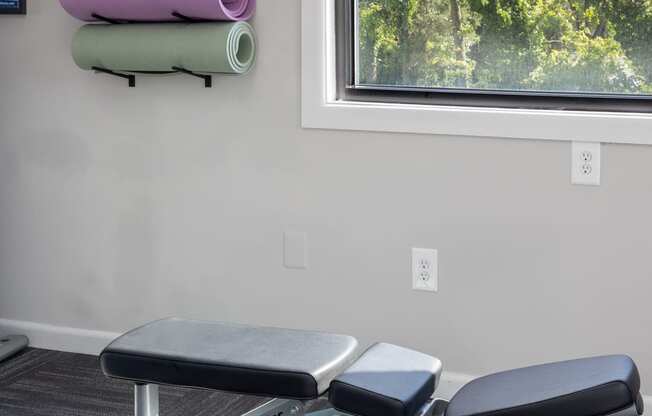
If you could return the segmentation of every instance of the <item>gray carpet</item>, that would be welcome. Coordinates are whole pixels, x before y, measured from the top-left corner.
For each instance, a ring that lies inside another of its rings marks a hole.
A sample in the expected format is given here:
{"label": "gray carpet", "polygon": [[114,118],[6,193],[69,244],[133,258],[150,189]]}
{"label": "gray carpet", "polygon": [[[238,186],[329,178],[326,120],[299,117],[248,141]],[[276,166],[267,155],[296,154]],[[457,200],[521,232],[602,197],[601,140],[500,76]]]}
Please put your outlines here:
{"label": "gray carpet", "polygon": [[[0,365],[0,416],[128,416],[133,414],[133,385],[127,382],[108,379],[101,374],[97,357],[91,356],[35,349],[30,349]],[[209,391],[175,388],[162,386],[160,392],[161,416],[238,416],[264,402],[264,398]],[[322,403],[316,402],[308,406],[314,409],[323,407]]]}

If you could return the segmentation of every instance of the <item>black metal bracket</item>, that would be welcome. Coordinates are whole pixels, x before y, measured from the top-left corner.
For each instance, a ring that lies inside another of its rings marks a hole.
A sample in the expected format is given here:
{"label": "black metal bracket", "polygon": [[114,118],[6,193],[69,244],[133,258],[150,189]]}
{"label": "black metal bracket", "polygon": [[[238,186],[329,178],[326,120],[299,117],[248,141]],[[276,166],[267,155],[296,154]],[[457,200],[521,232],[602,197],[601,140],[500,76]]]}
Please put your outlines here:
{"label": "black metal bracket", "polygon": [[175,11],[171,13],[171,15],[179,19],[190,23],[207,22],[210,20],[199,19],[190,17],[182,14],[176,11]]}
{"label": "black metal bracket", "polygon": [[129,80],[128,81],[128,84],[131,88],[135,87],[136,83],[136,79],[135,75],[131,74],[125,74],[112,71],[104,68],[94,66],[91,68],[95,71],[114,76]]}
{"label": "black metal bracket", "polygon": [[123,22],[113,19],[100,15],[96,13],[93,13],[91,16],[96,19],[107,23],[114,24],[120,24]]}
{"label": "black metal bracket", "polygon": [[[212,88],[212,75],[202,74],[197,73],[183,68],[174,66],[172,68],[173,72],[162,71],[142,72],[145,73],[160,74],[178,72],[193,76],[204,80],[204,84],[205,88]],[[132,74],[117,72],[101,67],[93,66],[91,69],[97,72],[103,73],[109,75],[122,78],[128,80],[128,85],[132,88],[136,86],[136,75]]]}
{"label": "black metal bracket", "polygon": [[[92,13],[91,16],[95,19],[108,23],[112,24],[135,23],[151,23],[147,21],[129,20],[120,20],[107,17],[96,13]],[[171,13],[172,16],[189,23],[211,22],[211,20],[201,19],[191,17],[180,13],[176,11]]]}
{"label": "black metal bracket", "polygon": [[199,74],[185,69],[180,67],[174,66],[172,69],[179,72],[199,78],[203,79],[204,80],[205,88],[211,88],[212,86],[212,77],[211,75]]}

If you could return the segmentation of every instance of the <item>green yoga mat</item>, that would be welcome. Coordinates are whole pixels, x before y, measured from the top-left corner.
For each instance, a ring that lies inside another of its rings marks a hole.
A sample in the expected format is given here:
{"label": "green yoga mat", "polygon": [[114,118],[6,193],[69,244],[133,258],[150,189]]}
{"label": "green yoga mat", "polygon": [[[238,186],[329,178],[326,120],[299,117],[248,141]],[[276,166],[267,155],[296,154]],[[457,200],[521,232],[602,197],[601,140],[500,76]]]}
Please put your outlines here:
{"label": "green yoga mat", "polygon": [[173,71],[172,67],[179,67],[193,72],[216,73],[232,73],[239,74],[247,72],[255,61],[255,35],[252,27],[246,22],[225,22],[223,23],[207,23],[123,24],[112,25],[104,24],[88,24],[79,29],[72,42],[72,54],[75,62],[81,68],[87,70],[97,67],[115,71],[132,72],[164,72]]}

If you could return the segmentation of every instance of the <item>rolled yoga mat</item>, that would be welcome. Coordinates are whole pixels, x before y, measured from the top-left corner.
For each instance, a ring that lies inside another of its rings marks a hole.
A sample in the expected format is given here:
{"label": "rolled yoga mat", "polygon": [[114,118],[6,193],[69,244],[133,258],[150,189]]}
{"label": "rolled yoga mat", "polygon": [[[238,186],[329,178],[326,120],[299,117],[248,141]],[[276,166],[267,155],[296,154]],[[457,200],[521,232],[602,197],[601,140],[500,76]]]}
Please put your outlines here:
{"label": "rolled yoga mat", "polygon": [[71,15],[81,20],[88,21],[95,21],[100,20],[94,14],[110,19],[120,21],[177,21],[182,19],[173,13],[179,14],[185,17],[200,20],[228,20],[233,21],[250,19],[255,9],[256,0],[60,0],[62,6]]}
{"label": "rolled yoga mat", "polygon": [[179,67],[193,72],[241,74],[247,72],[253,65],[255,58],[255,35],[252,27],[246,22],[210,23],[126,24],[122,25],[94,24],[86,25],[79,29],[72,42],[72,54],[75,62],[81,69],[92,70],[94,66],[115,71],[132,72],[167,72],[174,71],[173,67]]}

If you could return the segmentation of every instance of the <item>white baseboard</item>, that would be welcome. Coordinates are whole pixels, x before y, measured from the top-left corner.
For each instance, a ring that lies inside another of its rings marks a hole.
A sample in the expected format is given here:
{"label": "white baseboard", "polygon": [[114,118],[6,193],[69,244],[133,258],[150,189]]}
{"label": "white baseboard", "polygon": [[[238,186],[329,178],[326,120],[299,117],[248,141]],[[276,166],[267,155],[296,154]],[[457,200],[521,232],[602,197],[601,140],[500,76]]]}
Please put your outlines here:
{"label": "white baseboard", "polygon": [[31,347],[84,354],[98,355],[106,345],[121,334],[115,333],[58,326],[33,322],[0,319],[0,334],[10,335],[11,334],[22,334],[28,336]]}
{"label": "white baseboard", "polygon": [[[90,330],[52,325],[26,321],[0,319],[0,334],[6,335],[15,334],[22,334],[28,336],[32,347],[60,351],[84,354],[97,355],[113,340],[118,337],[119,333]],[[439,398],[450,399],[455,392],[476,377],[467,374],[445,371],[438,388]],[[652,396],[644,396],[645,406],[652,406]]]}

